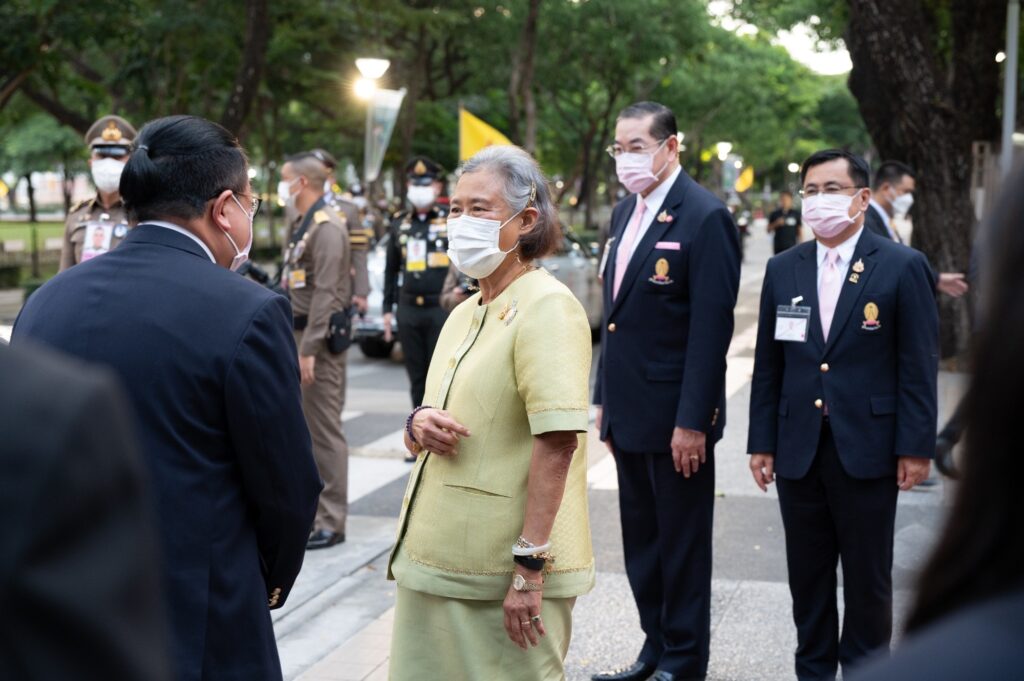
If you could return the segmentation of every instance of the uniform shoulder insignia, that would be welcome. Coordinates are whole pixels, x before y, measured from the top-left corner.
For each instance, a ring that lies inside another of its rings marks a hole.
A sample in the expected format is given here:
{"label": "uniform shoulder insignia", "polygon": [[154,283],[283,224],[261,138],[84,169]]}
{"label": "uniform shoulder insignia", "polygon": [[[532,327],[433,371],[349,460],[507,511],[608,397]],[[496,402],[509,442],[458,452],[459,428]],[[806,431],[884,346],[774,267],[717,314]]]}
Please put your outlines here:
{"label": "uniform shoulder insignia", "polygon": [[93,199],[89,198],[80,201],[72,205],[69,211],[69,213],[75,212],[81,209],[90,205]]}
{"label": "uniform shoulder insignia", "polygon": [[314,213],[314,221],[318,224],[329,221],[329,217],[326,211],[319,210]]}
{"label": "uniform shoulder insignia", "polygon": [[391,220],[395,221],[403,219],[407,217],[409,213],[409,211],[403,209],[395,212],[391,215]]}

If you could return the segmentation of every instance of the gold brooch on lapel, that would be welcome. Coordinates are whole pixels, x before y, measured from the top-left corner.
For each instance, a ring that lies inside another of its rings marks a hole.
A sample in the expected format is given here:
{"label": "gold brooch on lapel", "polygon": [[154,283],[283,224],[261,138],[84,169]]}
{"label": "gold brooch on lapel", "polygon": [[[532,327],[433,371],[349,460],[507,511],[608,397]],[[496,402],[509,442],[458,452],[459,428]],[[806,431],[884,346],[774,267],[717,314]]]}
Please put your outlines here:
{"label": "gold brooch on lapel", "polygon": [[875,331],[881,328],[881,323],[878,319],[879,315],[879,308],[875,303],[869,302],[864,309],[864,320],[861,327],[863,330],[870,331]]}
{"label": "gold brooch on lapel", "polygon": [[668,285],[675,282],[669,277],[669,272],[670,268],[668,260],[664,258],[661,258],[657,260],[655,267],[655,274],[647,281],[659,285]]}
{"label": "gold brooch on lapel", "polygon": [[674,220],[674,216],[670,215],[667,210],[663,210],[656,218],[659,223],[669,223]]}
{"label": "gold brooch on lapel", "polygon": [[508,302],[498,315],[498,319],[504,322],[507,327],[510,324],[517,314],[517,300],[512,300],[509,304]]}
{"label": "gold brooch on lapel", "polygon": [[860,274],[864,272],[865,268],[864,264],[862,259],[858,259],[858,261],[853,264],[852,268],[852,273],[850,276],[848,281],[853,284],[859,283],[859,278]]}

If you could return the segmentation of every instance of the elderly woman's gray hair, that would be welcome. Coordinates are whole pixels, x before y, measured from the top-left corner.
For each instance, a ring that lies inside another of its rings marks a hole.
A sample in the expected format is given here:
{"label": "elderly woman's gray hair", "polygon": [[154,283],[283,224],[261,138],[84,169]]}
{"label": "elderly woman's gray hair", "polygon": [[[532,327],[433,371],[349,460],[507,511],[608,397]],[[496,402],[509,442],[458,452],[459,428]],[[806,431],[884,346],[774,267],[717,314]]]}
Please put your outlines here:
{"label": "elderly woman's gray hair", "polygon": [[539,212],[534,228],[520,238],[520,250],[523,258],[532,259],[543,257],[557,250],[562,237],[556,208],[553,203],[549,184],[535,159],[520,147],[508,145],[488,146],[463,163],[459,170],[464,174],[490,170],[503,179],[503,197],[515,215],[531,206]]}

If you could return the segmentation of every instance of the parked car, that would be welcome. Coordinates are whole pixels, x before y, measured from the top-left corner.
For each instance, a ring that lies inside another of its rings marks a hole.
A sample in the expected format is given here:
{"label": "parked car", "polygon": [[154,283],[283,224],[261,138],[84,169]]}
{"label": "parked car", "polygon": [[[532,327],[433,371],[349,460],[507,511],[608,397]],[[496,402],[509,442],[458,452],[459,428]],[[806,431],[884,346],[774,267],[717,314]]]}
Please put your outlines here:
{"label": "parked car", "polygon": [[[538,263],[572,290],[585,309],[592,329],[596,332],[600,325],[602,314],[602,289],[597,277],[598,260],[589,247],[573,232],[565,232],[560,250],[548,258],[541,259]],[[368,256],[368,267],[371,289],[368,301],[369,311],[354,320],[354,338],[365,356],[375,358],[390,357],[395,341],[385,341],[382,306],[386,250],[391,235],[385,234],[371,250]],[[400,320],[396,314],[393,323],[393,331],[396,337]]]}

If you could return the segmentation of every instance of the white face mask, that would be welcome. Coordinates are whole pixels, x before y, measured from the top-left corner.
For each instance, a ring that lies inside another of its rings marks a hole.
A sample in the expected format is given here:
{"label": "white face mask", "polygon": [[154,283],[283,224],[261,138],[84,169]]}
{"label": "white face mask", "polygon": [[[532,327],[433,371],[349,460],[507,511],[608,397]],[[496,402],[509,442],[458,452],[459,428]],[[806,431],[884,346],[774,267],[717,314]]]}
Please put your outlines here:
{"label": "white face mask", "polygon": [[413,206],[420,210],[426,210],[433,206],[436,200],[436,193],[434,187],[430,186],[425,186],[413,185],[408,187],[407,192],[407,198]]}
{"label": "white face mask", "polygon": [[907,214],[910,210],[914,203],[914,195],[910,192],[897,196],[890,201],[892,207],[895,214],[902,216]]}
{"label": "white face mask", "polygon": [[450,259],[460,272],[475,279],[487,278],[501,265],[508,253],[514,251],[515,245],[508,251],[502,251],[499,246],[500,230],[520,214],[517,213],[503,223],[497,220],[478,218],[465,215],[447,219],[449,246],[447,253]]}
{"label": "white face mask", "polygon": [[111,158],[105,158],[98,160],[94,160],[91,167],[91,172],[94,183],[98,190],[104,193],[113,193],[119,191],[119,184],[122,172],[125,166],[124,162]]}
{"label": "white face mask", "polygon": [[250,229],[250,235],[247,244],[243,249],[239,250],[236,243],[232,238],[228,232],[223,232],[235,250],[236,254],[233,259],[229,270],[236,271],[248,260],[253,241],[253,228],[254,214],[249,214],[244,208],[234,195],[231,196],[240,209],[248,217]]}
{"label": "white face mask", "polygon": [[298,177],[290,182],[282,180],[278,183],[277,190],[277,195],[281,201],[286,202],[291,198],[291,188],[294,183],[298,181]]}

